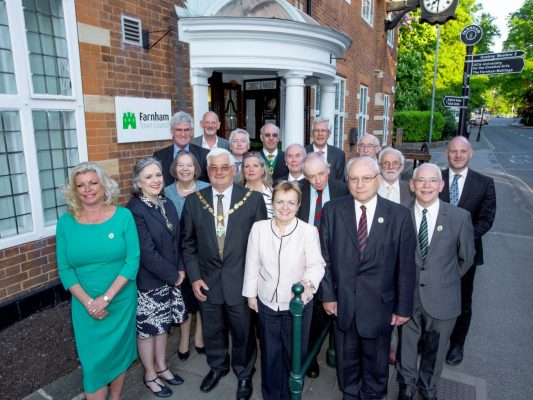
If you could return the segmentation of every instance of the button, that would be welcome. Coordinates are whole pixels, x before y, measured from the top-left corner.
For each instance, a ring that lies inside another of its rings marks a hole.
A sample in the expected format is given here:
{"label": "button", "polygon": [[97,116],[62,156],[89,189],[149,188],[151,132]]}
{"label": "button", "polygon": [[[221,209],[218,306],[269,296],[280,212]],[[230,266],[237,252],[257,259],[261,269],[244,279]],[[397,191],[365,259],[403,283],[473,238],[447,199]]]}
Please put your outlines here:
{"label": "button", "polygon": [[422,287],[427,286],[425,284],[421,283],[420,286]]}

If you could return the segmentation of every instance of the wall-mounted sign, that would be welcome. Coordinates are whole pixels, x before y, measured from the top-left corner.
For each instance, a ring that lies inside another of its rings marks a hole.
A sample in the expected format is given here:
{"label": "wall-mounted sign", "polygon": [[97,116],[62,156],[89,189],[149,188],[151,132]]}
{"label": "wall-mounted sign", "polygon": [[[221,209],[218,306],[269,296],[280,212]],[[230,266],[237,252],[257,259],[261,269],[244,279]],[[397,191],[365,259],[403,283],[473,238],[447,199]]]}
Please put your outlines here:
{"label": "wall-mounted sign", "polygon": [[171,101],[164,99],[155,99],[124,97],[115,97],[115,111],[116,117],[117,139],[117,143],[125,143],[164,140],[171,138],[170,130],[171,106]]}

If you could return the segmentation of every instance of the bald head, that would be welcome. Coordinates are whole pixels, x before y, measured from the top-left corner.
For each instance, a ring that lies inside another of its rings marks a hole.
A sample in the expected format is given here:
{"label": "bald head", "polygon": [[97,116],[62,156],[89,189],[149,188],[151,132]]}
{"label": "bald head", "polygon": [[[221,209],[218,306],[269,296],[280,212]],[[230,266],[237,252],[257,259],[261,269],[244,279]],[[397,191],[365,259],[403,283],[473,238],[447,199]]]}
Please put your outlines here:
{"label": "bald head", "polygon": [[204,114],[200,123],[201,127],[204,131],[204,135],[211,136],[215,135],[220,127],[220,122],[217,114],[211,111],[209,111]]}
{"label": "bald head", "polygon": [[445,156],[447,157],[450,169],[455,173],[461,172],[468,167],[469,162],[473,155],[473,151],[469,142],[465,137],[461,136],[457,136],[449,142],[446,150],[445,151]]}

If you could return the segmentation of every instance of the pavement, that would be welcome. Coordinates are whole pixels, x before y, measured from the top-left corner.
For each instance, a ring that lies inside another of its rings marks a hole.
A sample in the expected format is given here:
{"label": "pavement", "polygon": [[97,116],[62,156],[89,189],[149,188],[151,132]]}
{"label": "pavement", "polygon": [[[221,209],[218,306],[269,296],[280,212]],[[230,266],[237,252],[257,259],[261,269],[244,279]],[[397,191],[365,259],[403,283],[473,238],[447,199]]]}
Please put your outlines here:
{"label": "pavement", "polygon": [[[445,365],[438,387],[438,400],[512,400],[533,399],[533,368],[530,361],[533,357],[533,322],[530,316],[533,305],[531,285],[533,281],[533,270],[531,266],[533,240],[533,192],[527,184],[509,174],[494,155],[491,143],[487,141],[482,133],[480,142],[472,142],[475,153],[469,165],[474,169],[493,177],[495,181],[498,205],[496,220],[492,229],[484,238],[485,265],[477,269],[475,286],[472,324],[465,348],[465,360],[457,367]],[[169,337],[168,352],[169,367],[185,379],[184,385],[172,387],[173,393],[169,400],[188,399],[224,400],[235,398],[237,380],[232,373],[223,378],[213,391],[206,394],[199,391],[200,382],[209,370],[204,356],[196,353],[191,344],[191,357],[185,362],[179,361],[177,354],[179,331],[175,328]],[[325,366],[325,344],[319,357],[320,375],[317,379],[306,379],[302,399],[309,400],[341,400],[342,395],[337,386],[335,369]],[[28,396],[23,400],[80,400],[84,398],[81,385],[81,369],[77,370]],[[136,361],[128,371],[123,396],[124,400],[146,400],[155,398],[142,382],[143,370],[140,363]],[[442,167],[447,164],[444,154],[444,143],[431,147],[432,161]],[[258,353],[257,371],[253,380],[254,391],[252,400],[262,399],[260,391],[260,366]],[[388,400],[396,400],[398,391],[395,381],[395,369],[391,367]],[[516,121],[509,120],[506,125],[520,128],[533,137],[533,128],[522,128]],[[404,176],[412,174],[412,164],[407,164]],[[472,137],[478,136],[476,129]]]}

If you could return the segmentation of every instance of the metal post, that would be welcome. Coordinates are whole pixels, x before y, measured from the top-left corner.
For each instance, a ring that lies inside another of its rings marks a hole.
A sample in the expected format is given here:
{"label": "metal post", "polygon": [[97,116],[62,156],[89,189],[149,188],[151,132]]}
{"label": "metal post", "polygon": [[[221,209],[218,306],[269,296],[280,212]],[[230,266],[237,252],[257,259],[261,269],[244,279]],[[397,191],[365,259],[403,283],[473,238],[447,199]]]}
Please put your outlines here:
{"label": "metal post", "polygon": [[292,400],[300,400],[301,398],[303,387],[302,360],[302,320],[304,305],[301,296],[304,290],[303,286],[299,283],[292,285],[292,289],[294,296],[289,305],[290,311],[293,317],[292,332],[292,368],[289,380],[289,388]]}
{"label": "metal post", "polygon": [[468,103],[470,92],[470,87],[469,82],[472,66],[472,61],[473,45],[466,45],[466,53],[464,67],[463,81],[462,90],[463,102],[463,106],[460,110],[460,113],[458,129],[458,135],[463,136],[467,136],[467,132],[466,127],[467,121]]}
{"label": "metal post", "polygon": [[483,104],[481,115],[480,124],[477,137],[476,142],[479,142],[480,140],[481,130],[483,125],[483,121],[485,109],[485,104]]}
{"label": "metal post", "polygon": [[436,83],[438,67],[438,61],[440,42],[440,23],[437,27],[437,38],[434,68],[433,85],[432,89],[431,110],[430,116],[429,139],[429,144],[431,144],[432,140],[433,129],[434,111],[435,99]]}

